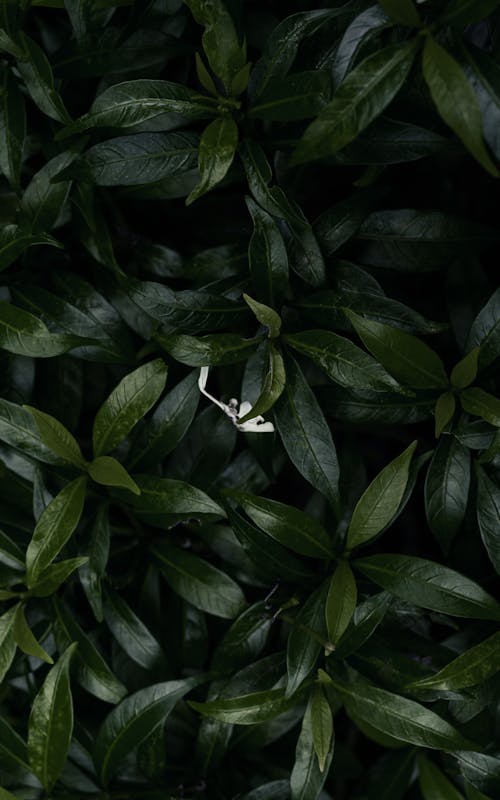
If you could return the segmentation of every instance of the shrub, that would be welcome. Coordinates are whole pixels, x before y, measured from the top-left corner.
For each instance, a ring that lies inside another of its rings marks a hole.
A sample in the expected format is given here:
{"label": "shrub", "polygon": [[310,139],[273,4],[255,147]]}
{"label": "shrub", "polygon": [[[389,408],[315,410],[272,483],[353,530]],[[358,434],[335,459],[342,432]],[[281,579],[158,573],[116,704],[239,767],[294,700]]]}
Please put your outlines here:
{"label": "shrub", "polygon": [[0,166],[1,170],[0,425],[0,800],[47,798],[239,800],[494,800],[500,796],[500,585],[500,291],[497,286],[500,132],[500,15],[498,0],[357,0],[325,2],[262,0],[4,0],[1,6]]}

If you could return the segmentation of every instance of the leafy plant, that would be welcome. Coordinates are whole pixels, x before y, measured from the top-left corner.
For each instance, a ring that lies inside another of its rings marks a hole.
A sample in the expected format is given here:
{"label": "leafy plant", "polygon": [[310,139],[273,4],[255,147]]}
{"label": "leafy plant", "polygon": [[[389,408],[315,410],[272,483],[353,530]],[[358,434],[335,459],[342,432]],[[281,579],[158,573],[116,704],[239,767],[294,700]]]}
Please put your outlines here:
{"label": "leafy plant", "polygon": [[279,3],[275,0],[4,0],[0,6],[0,602],[0,800],[153,800],[167,797],[197,800],[492,800],[500,796],[500,390],[500,300],[496,264],[500,237],[496,208],[500,155],[500,3],[496,0],[356,0]]}

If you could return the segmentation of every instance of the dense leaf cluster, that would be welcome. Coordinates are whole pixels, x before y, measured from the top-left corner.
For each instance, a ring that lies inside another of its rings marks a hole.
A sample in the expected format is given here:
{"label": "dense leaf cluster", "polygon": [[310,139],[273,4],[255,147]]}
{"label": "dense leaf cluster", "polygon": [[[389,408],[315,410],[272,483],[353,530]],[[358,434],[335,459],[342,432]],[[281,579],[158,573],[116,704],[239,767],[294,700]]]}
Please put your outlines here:
{"label": "dense leaf cluster", "polygon": [[497,286],[500,131],[500,13],[498,0],[67,0],[3,0],[0,6],[0,496],[0,800],[51,798],[232,800],[494,800],[500,796],[500,291]]}

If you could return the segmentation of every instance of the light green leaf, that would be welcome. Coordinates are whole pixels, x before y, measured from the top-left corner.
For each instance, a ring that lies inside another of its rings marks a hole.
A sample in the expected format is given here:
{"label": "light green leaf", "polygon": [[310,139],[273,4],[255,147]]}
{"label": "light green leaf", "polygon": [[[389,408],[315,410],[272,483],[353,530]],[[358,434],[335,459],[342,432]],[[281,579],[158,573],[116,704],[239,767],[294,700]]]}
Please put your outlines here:
{"label": "light green leaf", "polygon": [[248,295],[244,293],[243,298],[254,314],[257,320],[268,329],[268,335],[271,339],[279,336],[281,328],[281,319],[278,313],[272,308],[253,299]]}
{"label": "light green leaf", "polygon": [[93,480],[102,485],[118,487],[126,489],[137,495],[141,493],[139,488],[127,471],[117,460],[109,456],[97,456],[88,466],[88,473]]}
{"label": "light green leaf", "polygon": [[66,461],[82,469],[86,468],[86,462],[83,456],[79,445],[73,436],[62,423],[50,415],[28,405],[23,406],[33,417],[39,432],[42,442],[56,454]]}
{"label": "light green leaf", "polygon": [[330,752],[333,734],[333,717],[329,704],[322,686],[318,684],[314,687],[311,700],[311,723],[313,743],[314,749],[318,758],[319,767],[321,773],[325,772],[326,764]]}
{"label": "light green leaf", "polygon": [[325,609],[325,615],[329,641],[336,646],[348,626],[355,610],[357,602],[357,590],[355,578],[347,561],[341,559],[333,574],[329,586]]}
{"label": "light green leaf", "polygon": [[412,689],[432,689],[440,691],[455,691],[480,684],[487,680],[500,671],[500,633],[497,632],[480,643],[463,652],[435,674],[412,683]]}
{"label": "light green leaf", "polygon": [[500,427],[500,400],[496,397],[478,387],[467,388],[462,391],[460,395],[460,401],[464,411],[475,416],[479,416],[495,427]]}
{"label": "light green leaf", "polygon": [[297,702],[295,698],[291,699],[286,697],[283,689],[270,690],[251,693],[228,699],[223,698],[203,703],[190,701],[189,705],[204,716],[210,717],[228,724],[245,725],[253,725],[270,719],[288,710]]}
{"label": "light green leaf", "polygon": [[56,592],[57,590],[75,570],[86,565],[88,561],[88,557],[76,557],[51,564],[42,572],[38,580],[30,591],[30,595],[36,597],[46,597]]}
{"label": "light green leaf", "polygon": [[317,119],[308,126],[293,155],[293,164],[299,164],[333,154],[345,147],[379,115],[393,99],[402,87],[411,68],[418,46],[418,40],[414,39],[410,42],[394,44],[377,51],[362,61],[345,79],[336,92],[333,99],[321,112]]}
{"label": "light green leaf", "polygon": [[12,630],[15,641],[17,645],[24,653],[37,658],[49,664],[53,664],[54,662],[51,656],[43,649],[34,636],[25,619],[24,608],[22,604],[19,604],[16,609]]}
{"label": "light green leaf", "polygon": [[40,780],[48,793],[57,781],[66,761],[72,736],[73,726],[73,705],[70,687],[69,668],[71,658],[77,646],[75,642],[69,646],[49,672],[40,690],[34,699],[29,720],[28,741],[28,751],[31,768]]}
{"label": "light green leaf", "polygon": [[58,554],[71,536],[79,521],[83,508],[87,482],[86,477],[82,476],[73,481],[62,489],[50,503],[39,518],[26,554],[27,580],[28,587],[32,588],[38,581],[42,573]]}
{"label": "light green leaf", "polygon": [[393,554],[380,554],[357,560],[352,564],[367,577],[378,585],[405,601],[427,609],[454,616],[476,619],[500,620],[500,605],[475,582],[461,574],[442,565],[419,557]]}
{"label": "light green leaf", "polygon": [[471,384],[476,378],[478,369],[478,361],[480,354],[480,347],[475,347],[462,359],[453,367],[450,378],[452,386],[461,389],[465,388]]}
{"label": "light green leaf", "polygon": [[403,498],[408,481],[411,460],[417,445],[416,440],[406,448],[404,452],[386,466],[372,482],[365,491],[356,505],[349,526],[346,546],[348,550],[367,543],[381,532],[393,519]]}
{"label": "light green leaf", "polygon": [[475,94],[460,65],[437,41],[428,36],[425,43],[423,54],[423,73],[433,100],[442,118],[457,135],[478,162],[493,176],[498,177],[498,170],[488,154],[483,140],[481,111]]}
{"label": "light green leaf", "polygon": [[411,387],[422,389],[442,389],[448,385],[448,381],[441,358],[427,345],[416,337],[397,328],[362,317],[349,310],[345,309],[345,313],[367,348],[387,370],[394,378]]}
{"label": "light green leaf", "polygon": [[35,316],[7,302],[0,301],[0,347],[14,354],[36,358],[48,358],[63,354],[69,350],[95,341],[68,334],[51,333],[42,321]]}
{"label": "light green leaf", "polygon": [[246,59],[246,43],[240,44],[234,22],[228,10],[222,0],[213,0],[209,3],[204,0],[185,0],[196,21],[205,28],[202,38],[204,52],[215,75],[221,79],[227,89],[231,89],[233,81],[245,65]]}
{"label": "light green leaf", "polygon": [[131,497],[128,493],[125,497],[125,502],[135,510],[140,519],[151,525],[162,528],[171,527],[181,521],[192,519],[202,519],[209,522],[226,516],[223,509],[204,492],[182,481],[165,478],[158,478],[153,475],[135,475],[135,481],[140,490],[140,496]]}
{"label": "light green leaf", "polygon": [[167,367],[162,359],[157,359],[141,366],[127,375],[122,380],[112,392],[96,414],[93,427],[93,438],[94,456],[100,456],[114,449],[128,434],[136,424],[150,409],[157,401],[165,386],[167,375]]}
{"label": "light green leaf", "polygon": [[290,800],[317,800],[328,774],[332,759],[334,747],[333,725],[327,749],[326,751],[326,741],[328,733],[324,726],[328,727],[325,710],[321,708],[321,736],[322,742],[320,750],[323,764],[320,763],[316,749],[319,743],[319,722],[318,715],[314,700],[314,692],[321,687],[315,687],[309,701],[302,721],[301,728],[295,751],[295,761],[290,777]]}
{"label": "light green leaf", "polygon": [[191,192],[185,201],[188,206],[201,196],[208,192],[224,178],[232,164],[238,143],[238,127],[231,117],[222,117],[211,122],[204,131],[200,138],[198,157],[198,167],[201,177],[200,182]]}

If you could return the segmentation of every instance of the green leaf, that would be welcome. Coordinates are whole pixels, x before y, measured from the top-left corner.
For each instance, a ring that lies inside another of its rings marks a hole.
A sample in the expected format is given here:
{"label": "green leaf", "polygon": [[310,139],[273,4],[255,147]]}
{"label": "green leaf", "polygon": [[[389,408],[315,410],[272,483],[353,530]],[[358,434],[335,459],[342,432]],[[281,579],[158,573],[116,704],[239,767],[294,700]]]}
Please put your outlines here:
{"label": "green leaf", "polygon": [[393,99],[402,87],[411,68],[417,50],[418,40],[414,40],[401,44],[393,44],[369,56],[349,74],[337,90],[333,99],[321,112],[317,119],[307,128],[294,153],[293,163],[298,164],[333,154],[347,145],[379,115]]}
{"label": "green leaf", "polygon": [[479,416],[495,427],[500,427],[500,399],[479,388],[467,388],[460,393],[460,401],[464,411],[475,416]]}
{"label": "green leaf", "polygon": [[40,169],[33,177],[23,194],[21,205],[21,212],[20,223],[30,229],[33,234],[42,234],[52,229],[58,221],[66,203],[71,185],[70,181],[52,182],[53,178],[63,169],[69,166],[77,157],[76,148],[74,152],[68,151],[53,158]]}
{"label": "green leaf", "polygon": [[498,574],[500,574],[500,543],[498,535],[498,520],[500,517],[500,487],[490,479],[481,467],[475,463],[478,489],[476,512],[478,524],[482,540],[490,559]]}
{"label": "green leaf", "polygon": [[73,481],[63,488],[49,504],[38,520],[26,553],[27,584],[30,589],[37,583],[42,573],[58,554],[69,539],[78,524],[83,508],[87,482],[86,477],[82,476]]}
{"label": "green leaf", "polygon": [[447,751],[474,749],[474,745],[467,740],[451,725],[433,711],[414,701],[407,698],[379,688],[357,677],[347,680],[330,666],[329,675],[334,688],[340,693],[348,714],[371,726],[382,733],[416,746]]}
{"label": "green leaf", "polygon": [[238,585],[227,575],[207,562],[195,555],[172,546],[163,541],[154,545],[151,552],[156,563],[166,581],[173,591],[201,610],[218,617],[233,619],[241,612],[245,602],[244,596]]}
{"label": "green leaf", "polygon": [[239,504],[254,523],[260,527],[266,534],[287,547],[300,554],[314,558],[328,559],[332,557],[332,547],[330,538],[321,524],[312,517],[293,507],[276,501],[233,490],[226,490],[227,494]]}
{"label": "green leaf", "polygon": [[313,575],[304,564],[286,549],[250,523],[237,512],[228,506],[228,517],[235,535],[240,543],[244,551],[253,565],[259,578],[268,582],[282,581],[293,585],[296,581],[300,583],[311,579]]}
{"label": "green leaf", "polygon": [[412,688],[432,689],[440,691],[455,691],[480,684],[492,677],[500,670],[499,654],[500,650],[500,633],[495,633],[487,639],[465,651],[450,662],[442,669],[434,675],[417,681],[411,684]]}
{"label": "green leaf", "polygon": [[36,358],[47,358],[62,354],[80,345],[86,344],[89,340],[68,334],[51,333],[42,321],[33,315],[7,302],[0,301],[0,347],[14,354]]}
{"label": "green leaf", "polygon": [[359,603],[354,611],[352,622],[341,637],[336,647],[336,656],[340,658],[345,658],[360,648],[373,634],[383,620],[388,609],[391,603],[391,596],[385,592],[374,595]]}
{"label": "green leaf", "polygon": [[448,554],[452,543],[462,524],[467,508],[470,479],[470,452],[454,436],[446,435],[441,438],[435,451],[427,472],[425,487],[425,508],[428,524],[446,554]]}
{"label": "green leaf", "polygon": [[479,366],[483,369],[491,364],[497,359],[500,346],[500,288],[493,293],[488,301],[479,312],[473,322],[469,334],[467,344],[467,349],[480,347],[479,356]]}
{"label": "green leaf", "polygon": [[186,205],[189,205],[201,196],[208,192],[224,178],[232,164],[238,143],[238,127],[232,118],[222,117],[211,122],[204,131],[200,138],[198,157],[198,167],[201,177],[200,182],[192,191],[186,199]]}
{"label": "green leaf", "polygon": [[79,162],[72,165],[60,175],[61,180],[70,177],[77,177],[100,186],[133,186],[156,182],[167,177],[180,175],[196,167],[199,138],[197,134],[185,131],[165,133],[142,133],[110,139],[95,145],[86,152]]}
{"label": "green leaf", "polygon": [[124,377],[98,411],[94,421],[93,432],[93,438],[94,456],[100,456],[114,449],[128,434],[136,424],[150,409],[157,401],[165,386],[167,375],[167,368],[162,359],[157,359],[141,366]]}
{"label": "green leaf", "polygon": [[53,664],[54,662],[51,656],[43,649],[34,636],[25,619],[24,608],[22,604],[19,604],[16,609],[12,630],[15,641],[17,645],[24,653],[37,658],[49,664]]}
{"label": "green leaf", "polygon": [[419,786],[424,800],[463,800],[463,796],[454,786],[436,765],[422,754],[419,754],[418,758],[419,778]]}
{"label": "green leaf", "polygon": [[257,205],[249,196],[244,199],[253,221],[253,230],[248,249],[248,257],[253,286],[256,294],[260,298],[270,307],[278,307],[283,300],[288,284],[288,258],[284,241],[279,228],[271,216]]}
{"label": "green leaf", "polygon": [[[16,644],[13,632],[13,628],[17,607],[14,606],[0,616],[0,682],[2,682],[12,663],[16,650]],[[1,759],[1,744],[0,746],[0,761]]]}
{"label": "green leaf", "polygon": [[239,418],[239,424],[243,424],[259,415],[263,415],[272,408],[281,395],[286,385],[286,376],[284,362],[281,354],[275,347],[272,342],[269,342],[267,347],[269,360],[269,368],[265,375],[260,393],[252,407],[248,412]]}
{"label": "green leaf", "polygon": [[413,3],[412,0],[378,0],[378,3],[391,18],[396,22],[403,25],[413,27],[418,27],[420,24],[420,20],[418,12]]}
{"label": "green leaf", "polygon": [[76,642],[78,646],[75,658],[75,675],[77,680],[86,691],[103,701],[114,704],[118,703],[127,692],[126,688],[113,673],[99,651],[77,622],[72,611],[59,599],[53,598],[52,604],[56,626],[57,639],[65,646],[70,642]]}
{"label": "green leaf", "polygon": [[244,66],[246,61],[246,46],[240,44],[235,25],[231,16],[222,0],[214,0],[210,2],[203,0],[185,0],[196,21],[205,28],[202,38],[204,52],[215,75],[221,79],[227,89],[231,88],[233,81]]}
{"label": "green leaf", "polygon": [[105,575],[106,567],[109,558],[110,540],[109,511],[106,503],[102,503],[98,508],[96,515],[91,524],[87,542],[85,544],[84,550],[88,555],[88,563],[80,569],[79,575],[82,586],[97,621],[102,622],[103,618],[101,580]]}
{"label": "green leaf", "polygon": [[256,101],[250,105],[248,117],[281,122],[288,122],[313,117],[322,110],[329,100],[331,95],[331,77],[327,70],[310,71],[294,73],[288,76],[271,79],[267,84],[265,91],[261,93]]}
{"label": "green leaf", "polygon": [[162,528],[171,527],[181,521],[193,519],[215,520],[225,516],[224,510],[204,492],[182,481],[165,478],[157,478],[152,475],[135,475],[135,481],[140,490],[140,496],[126,496],[125,502],[135,510],[139,518],[151,525]]}
{"label": "green leaf", "polygon": [[19,189],[23,150],[26,133],[26,119],[24,97],[10,69],[3,67],[0,72],[0,168],[14,190]]}
{"label": "green leaf", "polygon": [[88,465],[88,473],[93,480],[98,483],[107,486],[112,486],[127,489],[136,495],[140,495],[140,489],[124,467],[115,459],[109,456],[99,456]]}
{"label": "green leaf", "polygon": [[75,570],[86,565],[88,561],[88,557],[77,557],[57,562],[48,566],[41,574],[38,580],[30,591],[30,595],[37,597],[46,597],[56,592],[57,590]]}
{"label": "green leaf", "polygon": [[216,112],[207,102],[205,98],[186,86],[168,81],[160,80],[139,79],[120,83],[109,87],[99,94],[93,102],[88,113],[74,121],[57,135],[55,139],[60,139],[95,128],[113,128],[126,129],[139,125],[151,131],[165,131],[180,126],[189,120],[209,118]]}
{"label": "green leaf", "polygon": [[50,450],[46,446],[41,439],[32,415],[16,404],[0,398],[0,440],[16,450],[38,460],[51,464],[60,463],[60,459]]}
{"label": "green leaf", "polygon": [[481,112],[474,92],[458,62],[437,42],[428,36],[425,43],[423,54],[423,73],[433,100],[441,116],[450,128],[454,131],[477,161],[493,176],[498,176],[498,171],[487,151],[482,136],[482,125]]}
{"label": "green leaf", "polygon": [[55,785],[66,762],[73,731],[73,705],[70,687],[69,668],[71,658],[77,646],[75,642],[68,647],[48,673],[42,686],[34,699],[29,720],[28,741],[28,752],[31,767],[48,793]]}
{"label": "green leaf", "polygon": [[309,596],[293,620],[293,626],[288,637],[287,652],[287,677],[286,696],[290,697],[295,694],[301,685],[315,668],[317,660],[326,642],[327,633],[325,617],[325,606],[329,585],[329,581],[323,581],[321,585]]}
{"label": "green leaf", "polygon": [[313,743],[314,749],[318,759],[319,768],[321,773],[325,772],[326,765],[331,748],[333,733],[333,719],[331,709],[323,689],[320,685],[316,685],[313,690],[311,701],[311,723]]}
{"label": "green leaf", "polygon": [[243,294],[243,298],[259,322],[268,329],[268,336],[271,338],[275,338],[279,336],[281,328],[281,319],[278,313],[268,306],[253,299],[248,294]]}
{"label": "green leaf", "polygon": [[48,115],[53,120],[67,124],[72,121],[60,96],[54,87],[54,79],[51,66],[42,48],[23,33],[20,33],[20,42],[22,49],[22,56],[18,56],[17,67],[24,81],[31,98],[44,114]]}
{"label": "green leaf", "polygon": [[325,609],[325,615],[329,641],[336,646],[350,623],[357,604],[357,590],[355,578],[347,561],[340,560],[333,574],[329,586]]}
{"label": "green leaf", "polygon": [[12,793],[2,788],[0,788],[0,800],[19,800]]}
{"label": "green leaf", "polygon": [[437,612],[454,616],[478,619],[498,620],[500,616],[500,605],[476,583],[458,572],[434,562],[414,556],[380,554],[356,560],[353,565],[373,582],[405,601]]}
{"label": "green leaf", "polygon": [[193,336],[172,334],[168,335],[158,333],[153,335],[153,339],[176,360],[189,366],[197,367],[234,364],[248,359],[260,342],[262,337],[256,337],[252,339],[245,339],[236,334],[231,333],[213,334],[197,338]]}
{"label": "green leaf", "polygon": [[[317,685],[313,690],[303,717],[295,752],[295,761],[290,777],[290,800],[315,800],[320,796],[322,788],[327,777],[333,756],[334,745],[333,724],[331,726],[330,736],[328,737],[329,724],[326,710],[323,705],[319,710],[315,698],[315,692],[323,690]],[[321,729],[321,761],[317,749],[320,737]],[[327,699],[323,698],[324,704],[327,704]],[[320,711],[321,718],[317,717]]]}
{"label": "green leaf", "polygon": [[130,658],[146,670],[153,671],[158,665],[164,666],[165,658],[161,647],[156,639],[143,622],[134,612],[120,595],[108,588],[105,592],[104,608],[104,618],[113,636]]}
{"label": "green leaf", "polygon": [[494,797],[500,785],[500,761],[497,757],[478,752],[473,752],[461,751],[454,754],[461,772],[464,777],[478,789],[483,792],[486,792]]}
{"label": "green leaf", "polygon": [[448,382],[442,361],[438,355],[424,343],[415,337],[396,328],[360,316],[349,310],[345,309],[345,313],[365,345],[394,378],[411,387],[422,389],[441,389],[447,386]]}
{"label": "green leaf", "polygon": [[78,443],[73,436],[62,423],[50,415],[28,405],[22,406],[33,416],[42,441],[47,447],[64,460],[82,469],[85,469],[86,463]]}
{"label": "green leaf", "polygon": [[460,389],[466,388],[476,379],[478,368],[478,361],[480,354],[480,347],[475,347],[460,361],[456,364],[451,373],[450,380],[453,387]]}
{"label": "green leaf", "polygon": [[[0,271],[4,270],[12,264],[26,249],[35,245],[46,245],[58,248],[63,246],[48,234],[42,233],[35,234],[28,228],[12,224],[5,224],[0,230]],[[7,304],[2,301],[2,318],[7,313],[5,307]]]}
{"label": "green leaf", "polygon": [[332,74],[335,88],[341,85],[347,74],[352,71],[354,65],[363,47],[368,44],[370,40],[380,35],[381,31],[394,25],[379,4],[374,4],[355,16],[345,29],[332,59]]}
{"label": "green leaf", "polygon": [[222,698],[204,703],[191,701],[189,705],[203,715],[229,724],[246,725],[251,725],[268,720],[288,710],[296,703],[296,699],[286,698],[283,689],[275,689],[251,693],[228,699]]}
{"label": "green leaf", "polygon": [[0,761],[3,767],[10,773],[16,774],[20,771],[26,773],[31,772],[28,762],[28,755],[26,743],[4,718],[0,718]]}
{"label": "green leaf", "polygon": [[241,668],[259,656],[264,648],[272,625],[272,619],[265,616],[265,602],[258,602],[248,608],[236,619],[215,649],[211,666],[215,671],[226,671],[229,664],[233,670]]}
{"label": "green leaf", "polygon": [[356,505],[349,526],[347,537],[346,548],[349,550],[367,543],[380,533],[393,519],[403,498],[408,481],[410,464],[417,445],[415,440],[405,451],[388,464],[377,476],[367,488]]}
{"label": "green leaf", "polygon": [[400,390],[399,385],[378,362],[346,338],[328,331],[316,330],[310,330],[295,334],[287,334],[283,337],[286,344],[309,358],[321,368],[331,380],[349,390],[357,389],[368,389],[379,392],[390,390]]}
{"label": "green leaf", "polygon": [[324,495],[335,510],[339,505],[339,466],[335,447],[330,430],[312,390],[306,381],[299,367],[293,359],[289,358],[286,363],[287,379],[282,395],[274,408],[275,419],[281,439],[291,461],[302,475],[313,487]]}
{"label": "green leaf", "polygon": [[434,413],[435,417],[435,434],[436,438],[439,438],[454,415],[456,407],[456,402],[455,395],[451,392],[445,392],[439,396],[436,402]]}
{"label": "green leaf", "polygon": [[105,719],[98,732],[94,749],[94,763],[102,784],[106,786],[119,770],[121,764],[128,754],[147,738],[168,716],[182,697],[201,682],[199,677],[182,680],[163,682],[141,689],[123,700]]}

